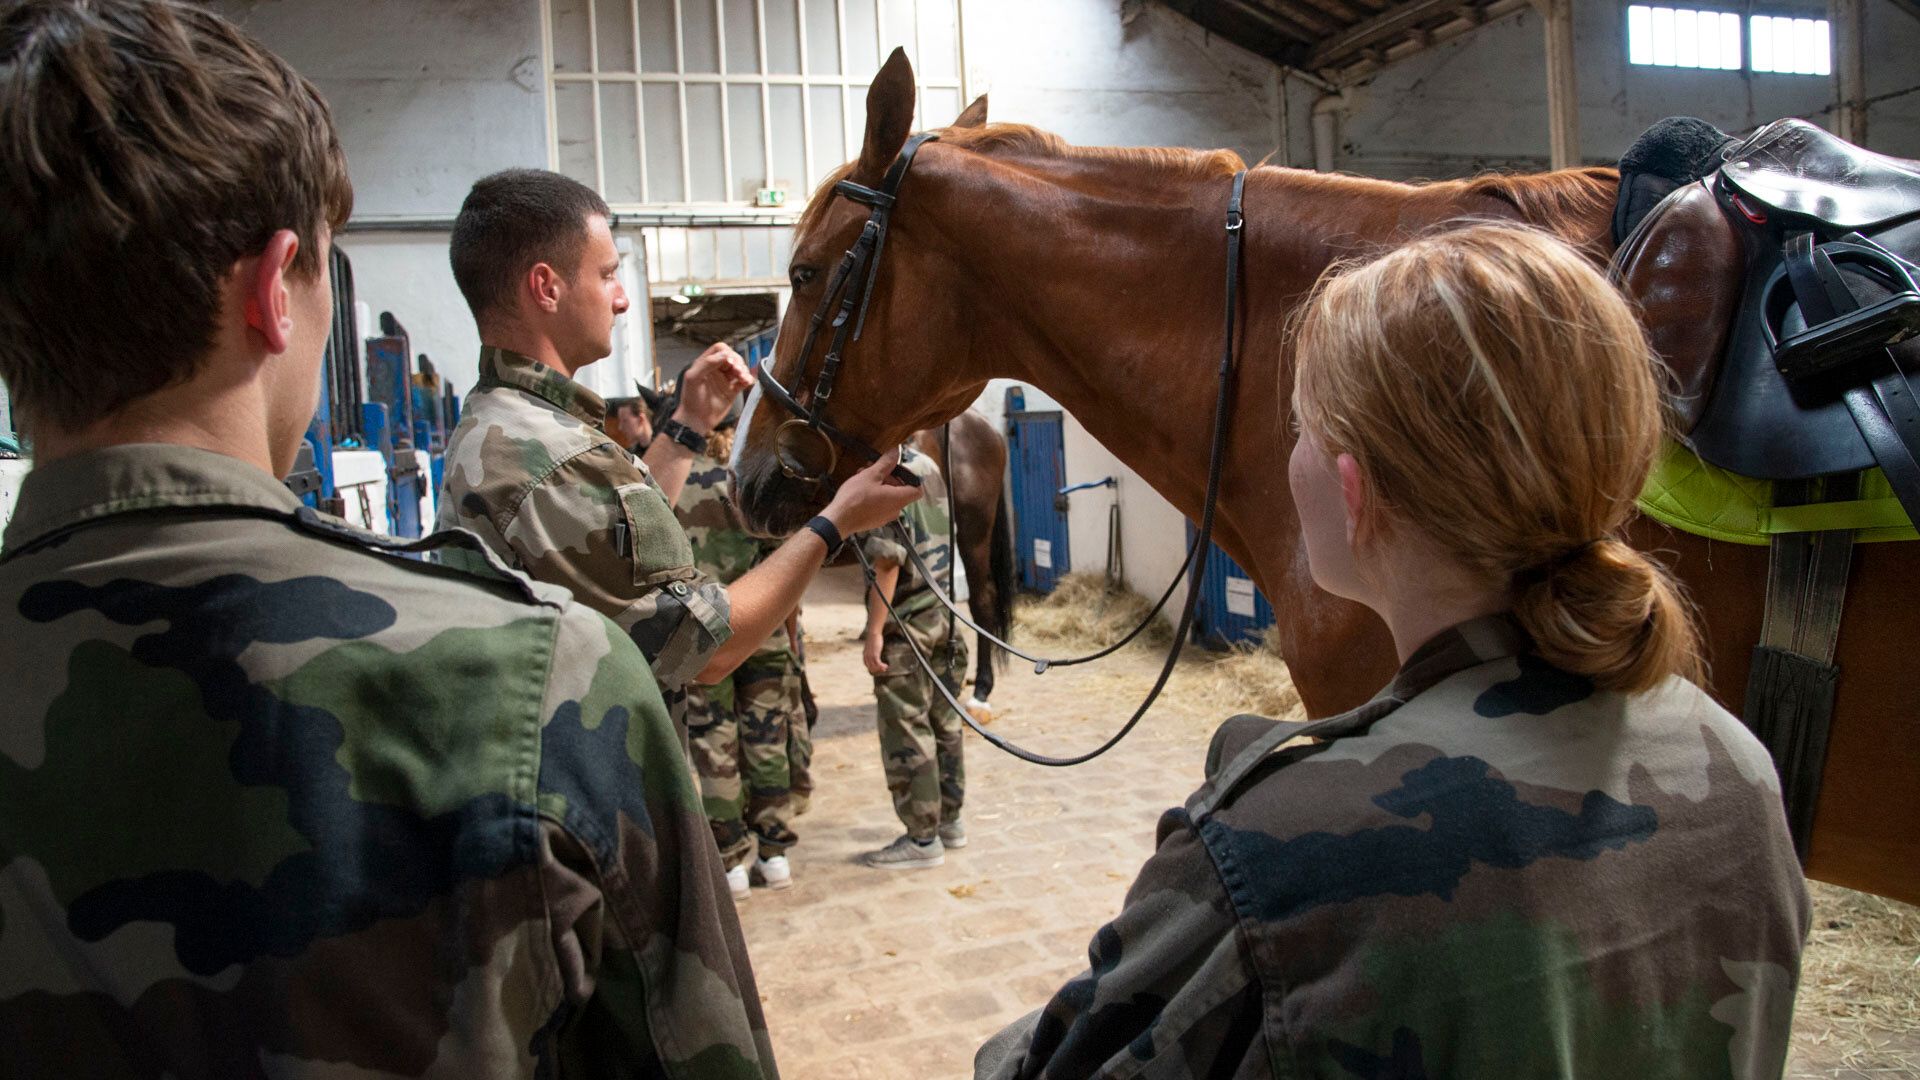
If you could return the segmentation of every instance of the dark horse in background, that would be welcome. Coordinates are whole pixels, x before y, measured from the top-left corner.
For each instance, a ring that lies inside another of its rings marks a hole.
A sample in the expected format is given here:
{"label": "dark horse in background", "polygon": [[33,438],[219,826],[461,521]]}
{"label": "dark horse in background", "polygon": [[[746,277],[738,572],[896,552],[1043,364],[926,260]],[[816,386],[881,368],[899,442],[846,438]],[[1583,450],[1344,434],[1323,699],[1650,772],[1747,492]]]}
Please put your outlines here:
{"label": "dark horse in background", "polygon": [[[1223,226],[1237,154],[1171,149],[1077,148],[1030,126],[985,123],[984,98],[922,148],[899,194],[861,339],[848,349],[829,410],[833,424],[882,448],[961,413],[995,376],[1028,381],[1045,391],[1192,520],[1199,518],[1206,484],[1225,291]],[[1324,716],[1357,706],[1387,682],[1397,666],[1389,635],[1372,613],[1313,586],[1287,479],[1293,363],[1287,327],[1316,280],[1339,259],[1375,254],[1447,223],[1473,218],[1524,222],[1557,233],[1602,265],[1611,255],[1617,171],[1598,167],[1414,185],[1264,166],[1247,175],[1235,401],[1230,415],[1214,537],[1274,603],[1279,644],[1309,715]],[[1920,635],[1920,542],[1858,545],[1834,662],[1841,672],[1806,868],[1816,879],[1920,901],[1920,666],[1912,656]],[[795,288],[771,372],[806,403],[825,354],[799,355],[808,319],[826,292],[831,272],[867,222],[868,208],[833,193],[841,178],[876,187],[908,138],[914,110],[913,71],[897,51],[871,85],[859,158],[826,179],[796,229],[790,276]],[[1740,714],[1764,608],[1768,548],[1711,542],[1640,516],[1627,539],[1669,565],[1698,604],[1714,697]],[[765,416],[747,425],[736,460],[744,511],[770,532],[792,531],[825,502],[828,486],[786,478],[773,450],[780,409],[763,400]],[[843,479],[862,463],[842,454],[833,479]]]}
{"label": "dark horse in background", "polygon": [[[957,414],[948,424],[915,432],[908,444],[933,458],[947,483],[954,528],[954,543],[968,583],[968,608],[975,624],[1008,641],[1016,586],[1010,516],[1004,505],[1008,446],[1005,438],[986,417],[970,409]],[[1005,662],[1005,653],[985,640],[977,640],[975,682],[969,707],[983,722],[995,681],[995,667]]]}

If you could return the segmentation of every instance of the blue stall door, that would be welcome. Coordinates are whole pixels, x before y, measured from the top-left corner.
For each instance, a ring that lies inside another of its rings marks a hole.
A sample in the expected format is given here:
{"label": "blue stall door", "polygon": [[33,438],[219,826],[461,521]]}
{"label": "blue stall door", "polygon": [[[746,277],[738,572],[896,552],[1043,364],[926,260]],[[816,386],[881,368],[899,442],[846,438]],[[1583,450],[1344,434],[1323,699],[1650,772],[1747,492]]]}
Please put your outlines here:
{"label": "blue stall door", "polygon": [[1059,577],[1071,570],[1066,503],[1057,493],[1065,486],[1063,413],[1056,411],[1030,411],[1010,409],[1007,416],[1017,563],[1021,585],[1031,590],[1052,591]]}
{"label": "blue stall door", "polygon": [[[1275,614],[1267,598],[1256,589],[1250,575],[1215,544],[1210,551],[1195,616],[1194,632],[1196,640],[1213,648],[1223,648],[1236,643],[1254,643],[1260,640],[1265,629],[1275,623]],[[1190,521],[1186,529],[1189,544],[1197,531]]]}

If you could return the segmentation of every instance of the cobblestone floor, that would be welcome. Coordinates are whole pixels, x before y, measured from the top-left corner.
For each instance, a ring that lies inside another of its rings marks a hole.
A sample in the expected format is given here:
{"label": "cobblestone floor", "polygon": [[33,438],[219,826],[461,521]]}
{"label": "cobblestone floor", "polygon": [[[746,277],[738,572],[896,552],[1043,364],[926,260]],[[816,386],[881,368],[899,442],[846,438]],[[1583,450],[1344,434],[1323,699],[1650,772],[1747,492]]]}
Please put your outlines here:
{"label": "cobblestone floor", "polygon": [[[827,572],[808,597],[805,619],[812,681],[819,704],[813,809],[796,824],[802,843],[791,852],[796,886],[778,894],[759,889],[739,907],[783,1075],[792,1080],[952,1080],[970,1076],[973,1051],[992,1033],[1045,1002],[1064,980],[1085,968],[1087,940],[1119,907],[1127,886],[1152,849],[1153,827],[1162,810],[1180,803],[1199,781],[1207,739],[1221,718],[1165,700],[1119,748],[1088,765],[1058,771],[1020,762],[969,734],[966,751],[968,848],[949,853],[944,867],[908,872],[873,871],[856,863],[858,855],[900,834],[885,787],[875,734],[871,687],[854,640],[862,621],[855,576],[843,570]],[[1158,664],[1140,653],[1124,653],[1102,664],[1054,671],[1040,679],[1017,667],[1004,673],[994,696],[996,730],[1041,752],[1072,753],[1096,744],[1130,713]],[[1887,1033],[1880,1052],[1861,1057],[1854,1047],[1795,1043],[1793,1080],[1850,1080],[1920,1075],[1903,1065],[1920,1057],[1920,1033]]]}

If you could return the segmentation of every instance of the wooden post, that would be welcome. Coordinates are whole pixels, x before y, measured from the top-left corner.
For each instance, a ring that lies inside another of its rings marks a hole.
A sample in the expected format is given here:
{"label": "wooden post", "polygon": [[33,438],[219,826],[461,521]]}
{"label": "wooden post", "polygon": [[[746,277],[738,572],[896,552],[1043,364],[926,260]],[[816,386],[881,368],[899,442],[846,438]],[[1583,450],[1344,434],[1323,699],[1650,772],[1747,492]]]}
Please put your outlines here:
{"label": "wooden post", "polygon": [[1864,72],[1864,14],[1862,0],[1829,0],[1829,10],[1835,41],[1834,71],[1837,99],[1835,133],[1847,141],[1864,146],[1867,140],[1867,111]]}
{"label": "wooden post", "polygon": [[1578,96],[1574,46],[1572,0],[1533,0],[1542,15],[1545,27],[1549,112],[1550,164],[1555,170],[1579,165]]}

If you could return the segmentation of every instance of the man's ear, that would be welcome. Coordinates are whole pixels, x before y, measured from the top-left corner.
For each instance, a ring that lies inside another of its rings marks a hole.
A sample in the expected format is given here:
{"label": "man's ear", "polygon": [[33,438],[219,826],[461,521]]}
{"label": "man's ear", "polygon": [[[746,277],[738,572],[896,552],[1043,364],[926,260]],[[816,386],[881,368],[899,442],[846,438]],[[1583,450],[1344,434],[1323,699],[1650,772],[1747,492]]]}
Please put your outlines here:
{"label": "man's ear", "polygon": [[278,356],[288,349],[293,326],[286,280],[299,250],[299,239],[293,231],[283,229],[274,233],[248,270],[246,260],[242,264],[242,272],[252,275],[246,282],[245,320],[248,326],[262,336],[269,352]]}
{"label": "man's ear", "polygon": [[1356,459],[1349,453],[1341,453],[1336,460],[1345,509],[1347,538],[1350,544],[1364,538],[1363,534],[1370,530],[1372,493],[1369,481]]}
{"label": "man's ear", "polygon": [[537,262],[527,273],[524,283],[536,307],[544,313],[556,313],[565,284],[564,277],[547,262]]}

